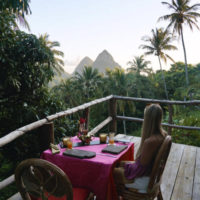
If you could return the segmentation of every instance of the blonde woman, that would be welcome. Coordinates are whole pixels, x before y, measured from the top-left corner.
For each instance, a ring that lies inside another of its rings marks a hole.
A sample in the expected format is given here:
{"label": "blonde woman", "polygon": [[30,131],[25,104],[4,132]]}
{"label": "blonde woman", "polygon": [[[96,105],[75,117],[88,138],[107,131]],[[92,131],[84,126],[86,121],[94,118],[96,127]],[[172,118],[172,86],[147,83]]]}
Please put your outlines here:
{"label": "blonde woman", "polygon": [[[144,120],[142,128],[141,137],[141,141],[140,146],[137,153],[135,162],[125,161],[121,162],[119,167],[114,169],[114,175],[115,183],[118,184],[126,184],[127,187],[132,187],[140,190],[140,186],[144,187],[145,184],[148,185],[149,178],[148,176],[150,175],[154,161],[154,160],[161,145],[164,139],[167,134],[166,133],[162,128],[161,124],[163,112],[162,113],[162,108],[157,104],[153,104],[146,106],[146,107],[144,111]],[[139,185],[139,189],[137,183],[140,182]],[[138,179],[136,178],[141,177]]]}

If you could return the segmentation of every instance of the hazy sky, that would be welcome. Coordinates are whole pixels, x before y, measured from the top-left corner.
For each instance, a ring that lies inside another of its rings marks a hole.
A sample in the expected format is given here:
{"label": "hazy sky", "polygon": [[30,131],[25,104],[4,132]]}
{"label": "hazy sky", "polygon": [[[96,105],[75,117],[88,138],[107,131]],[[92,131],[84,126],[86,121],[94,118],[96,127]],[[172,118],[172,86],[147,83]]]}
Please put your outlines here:
{"label": "hazy sky", "polygon": [[[97,55],[105,49],[113,56],[114,60],[120,64],[123,68],[127,68],[127,62],[133,59],[133,56],[139,56],[145,52],[137,47],[145,43],[140,39],[145,35],[151,35],[151,31],[152,29],[166,26],[166,23],[158,23],[157,21],[160,16],[170,13],[166,6],[162,5],[160,0],[32,0],[30,5],[32,13],[27,19],[31,29],[31,32],[37,35],[47,33],[51,36],[48,38],[52,41],[59,41],[61,46],[60,50],[64,52],[65,68],[67,72],[71,73],[79,62],[86,56],[90,57],[92,60],[96,60]],[[196,28],[192,33],[188,27],[184,27],[184,34],[186,49],[187,51],[188,63],[195,64],[200,63],[200,32]],[[174,43],[178,46],[178,51],[169,52],[175,61],[184,61],[181,39],[179,42]],[[158,59],[151,56],[149,56],[145,59],[152,61],[152,66],[154,70],[159,69]],[[163,69],[167,69],[171,66],[169,61],[167,66],[163,64]],[[192,4],[200,2],[196,0],[193,0]],[[171,0],[165,0],[171,3]]]}

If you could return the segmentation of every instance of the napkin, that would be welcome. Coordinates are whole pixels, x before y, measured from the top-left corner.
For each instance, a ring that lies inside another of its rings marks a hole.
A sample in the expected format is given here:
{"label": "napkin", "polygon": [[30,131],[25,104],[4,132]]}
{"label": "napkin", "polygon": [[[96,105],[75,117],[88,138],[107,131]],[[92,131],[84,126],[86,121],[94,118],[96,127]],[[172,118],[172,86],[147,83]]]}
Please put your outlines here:
{"label": "napkin", "polygon": [[59,149],[58,145],[53,145],[55,144],[50,143],[50,148],[52,152],[52,154],[55,154],[60,153],[60,149]]}

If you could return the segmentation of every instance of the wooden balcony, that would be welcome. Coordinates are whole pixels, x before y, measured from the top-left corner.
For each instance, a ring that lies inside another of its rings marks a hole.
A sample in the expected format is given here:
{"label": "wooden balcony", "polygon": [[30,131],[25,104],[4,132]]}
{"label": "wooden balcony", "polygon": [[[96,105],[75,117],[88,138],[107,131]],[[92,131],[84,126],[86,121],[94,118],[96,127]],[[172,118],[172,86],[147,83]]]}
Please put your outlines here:
{"label": "wooden balcony", "polygon": [[[173,143],[167,162],[162,179],[161,188],[164,200],[200,200],[200,148],[198,147],[185,145],[181,144]],[[140,141],[140,137],[127,136],[122,134],[120,134],[116,137],[126,139],[130,141],[135,143],[134,148],[134,154],[136,154]],[[10,200],[21,200],[19,193],[9,199]]]}
{"label": "wooden balcony", "polygon": [[[133,117],[121,116],[117,115],[117,101],[120,100],[127,101],[140,102],[144,104],[151,103],[158,103],[162,104],[167,105],[169,115],[168,119],[168,123],[162,123],[163,126],[167,127],[169,136],[171,133],[173,128],[179,129],[194,130],[200,130],[200,127],[182,126],[173,124],[172,114],[173,115],[172,109],[173,111],[172,105],[188,105],[186,106],[195,105],[200,105],[200,100],[186,101],[173,101],[153,99],[149,99],[130,97],[126,97],[111,95],[100,99],[97,99],[92,101],[70,109],[53,114],[42,119],[15,130],[9,133],[0,139],[0,146],[1,148],[24,134],[28,134],[29,131],[40,128],[44,129],[46,130],[40,133],[45,137],[45,141],[49,141],[45,144],[48,148],[50,140],[52,143],[54,140],[53,125],[53,121],[59,118],[67,116],[80,111],[84,111],[86,120],[88,126],[89,112],[91,107],[99,103],[108,102],[109,108],[108,113],[108,117],[98,125],[87,133],[93,135],[94,135],[100,131],[104,126],[109,125],[109,132],[117,132],[117,121],[125,120],[137,122],[142,123],[144,119]],[[164,200],[200,200],[200,148],[197,147],[173,143],[172,147],[167,163],[163,176],[163,181],[161,189],[163,194]],[[12,175],[4,180],[0,182],[0,190],[6,187],[14,182],[14,175]],[[137,151],[138,146],[139,148],[140,139],[139,137],[127,136],[119,133],[118,137],[128,137],[131,141],[135,143],[135,154]],[[21,199],[19,193],[8,199],[14,200]]]}

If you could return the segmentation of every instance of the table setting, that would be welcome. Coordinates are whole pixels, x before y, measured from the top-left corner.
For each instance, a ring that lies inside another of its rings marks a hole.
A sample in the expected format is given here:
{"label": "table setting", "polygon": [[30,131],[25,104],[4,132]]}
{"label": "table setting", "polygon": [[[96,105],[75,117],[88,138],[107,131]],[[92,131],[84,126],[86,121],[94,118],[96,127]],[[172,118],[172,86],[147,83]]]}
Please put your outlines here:
{"label": "table setting", "polygon": [[[73,137],[67,137],[63,138],[58,145],[55,146],[59,148],[59,152],[53,153],[51,149],[52,149],[53,145],[48,149],[42,153],[41,158],[49,161],[61,168],[67,175],[72,183],[73,187],[83,188],[87,189],[95,194],[98,200],[115,200],[117,195],[114,183],[112,172],[117,163],[123,160],[128,160],[132,161],[134,153],[134,144],[130,142],[122,142],[115,140],[115,133],[100,133],[99,137],[91,136],[89,142],[83,142],[81,135],[86,135],[89,133],[83,129],[80,135],[80,131]],[[116,152],[111,152],[114,150],[119,150]]]}

